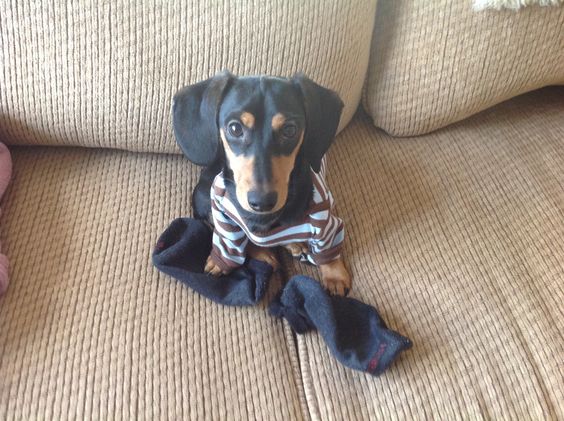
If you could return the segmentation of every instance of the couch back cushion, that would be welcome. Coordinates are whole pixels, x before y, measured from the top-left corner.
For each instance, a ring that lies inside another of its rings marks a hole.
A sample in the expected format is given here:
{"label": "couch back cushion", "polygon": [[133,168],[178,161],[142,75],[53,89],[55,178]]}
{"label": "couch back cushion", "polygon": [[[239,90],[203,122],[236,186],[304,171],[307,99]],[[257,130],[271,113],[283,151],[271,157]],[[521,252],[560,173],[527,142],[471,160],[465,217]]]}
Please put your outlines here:
{"label": "couch back cushion", "polygon": [[259,2],[223,1],[158,1],[132,2],[124,0],[105,2],[53,0],[23,1],[0,3],[0,138],[12,144],[44,144],[118,148],[136,151],[179,152],[171,130],[170,110],[172,97],[178,88],[207,78],[225,68],[236,74],[267,74],[290,76],[300,70],[319,83],[338,91],[345,104],[341,127],[348,122],[358,106],[366,73],[375,11],[375,0],[332,0],[293,2],[263,1]]}
{"label": "couch back cushion", "polygon": [[403,136],[423,134],[457,121],[516,95],[548,85],[564,83],[564,7],[547,7],[531,6],[518,11],[506,10],[474,11],[470,0],[380,0],[378,7],[363,105],[372,117],[375,125],[394,135]]}

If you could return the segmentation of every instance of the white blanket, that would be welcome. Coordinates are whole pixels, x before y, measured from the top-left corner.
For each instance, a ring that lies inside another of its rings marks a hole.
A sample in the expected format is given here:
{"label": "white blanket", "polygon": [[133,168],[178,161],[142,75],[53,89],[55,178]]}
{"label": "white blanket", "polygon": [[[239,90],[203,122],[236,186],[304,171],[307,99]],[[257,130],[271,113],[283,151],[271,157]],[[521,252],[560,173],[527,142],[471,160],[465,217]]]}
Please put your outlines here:
{"label": "white blanket", "polygon": [[499,10],[503,8],[517,10],[523,7],[537,4],[543,6],[558,6],[564,4],[564,0],[474,0],[473,3],[474,10],[495,9]]}

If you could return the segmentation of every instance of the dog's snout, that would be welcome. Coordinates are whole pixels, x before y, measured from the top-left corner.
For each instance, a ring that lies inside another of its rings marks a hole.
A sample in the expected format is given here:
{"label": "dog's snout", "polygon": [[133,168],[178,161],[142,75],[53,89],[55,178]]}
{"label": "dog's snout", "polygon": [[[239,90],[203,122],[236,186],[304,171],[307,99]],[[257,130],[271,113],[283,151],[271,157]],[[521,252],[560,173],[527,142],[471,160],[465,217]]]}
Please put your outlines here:
{"label": "dog's snout", "polygon": [[273,209],[277,202],[278,196],[276,192],[268,192],[254,191],[250,191],[247,195],[247,199],[250,207],[254,210],[258,212],[267,212]]}

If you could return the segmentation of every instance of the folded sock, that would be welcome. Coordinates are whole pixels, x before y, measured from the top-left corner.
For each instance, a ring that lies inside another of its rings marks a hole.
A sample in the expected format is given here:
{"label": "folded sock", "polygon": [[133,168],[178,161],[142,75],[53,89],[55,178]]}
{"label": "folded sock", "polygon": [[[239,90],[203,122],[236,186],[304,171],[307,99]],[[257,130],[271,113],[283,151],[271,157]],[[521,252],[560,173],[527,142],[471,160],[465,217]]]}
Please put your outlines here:
{"label": "folded sock", "polygon": [[248,258],[244,265],[225,276],[214,277],[204,273],[205,264],[211,250],[212,238],[212,230],[201,221],[189,218],[179,218],[174,220],[159,238],[152,256],[153,263],[158,269],[185,284],[200,294],[219,304],[234,306],[243,306],[254,305],[262,299],[267,289],[268,283],[273,271],[271,266],[263,262]]}
{"label": "folded sock", "polygon": [[285,318],[296,332],[301,334],[313,329],[318,330],[333,355],[345,366],[379,376],[395,359],[399,353],[411,347],[411,340],[392,330],[388,329],[375,308],[353,298],[329,295],[317,281],[307,276],[299,275],[291,278],[284,288],[269,305],[269,310],[272,315]]}
{"label": "folded sock", "polygon": [[[291,278],[269,306],[271,315],[285,318],[296,332],[300,334],[312,330],[318,330],[333,355],[345,366],[377,375],[381,374],[394,360],[400,352],[411,347],[410,340],[386,327],[375,308],[352,298],[329,295],[317,281],[306,276],[299,275]],[[227,275],[214,277],[204,273],[205,263],[211,250],[212,230],[201,221],[187,218],[175,219],[159,238],[152,257],[153,263],[158,269],[185,284],[200,294],[219,304],[244,306],[257,304],[264,297],[273,270],[271,266],[258,260],[248,259],[244,265]]]}

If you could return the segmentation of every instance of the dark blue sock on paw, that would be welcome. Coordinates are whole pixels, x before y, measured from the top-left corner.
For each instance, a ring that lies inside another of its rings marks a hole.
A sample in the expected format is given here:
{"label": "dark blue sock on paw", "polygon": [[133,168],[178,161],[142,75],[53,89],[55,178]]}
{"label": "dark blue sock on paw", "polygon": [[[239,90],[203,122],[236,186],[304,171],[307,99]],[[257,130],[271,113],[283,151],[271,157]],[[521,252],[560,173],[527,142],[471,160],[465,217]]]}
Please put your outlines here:
{"label": "dark blue sock on paw", "polygon": [[388,329],[374,307],[352,298],[329,295],[317,281],[307,276],[299,275],[291,278],[279,295],[269,306],[270,313],[278,317],[284,317],[297,333],[304,333],[312,328],[318,330],[332,353],[341,363],[348,367],[375,375],[379,375],[390,366],[399,353],[411,347],[411,341],[398,333]]}
{"label": "dark blue sock on paw", "polygon": [[[402,351],[412,346],[410,340],[387,328],[375,308],[352,298],[329,295],[317,281],[306,276],[297,275],[291,278],[284,288],[270,304],[269,309],[272,315],[285,318],[297,333],[304,333],[310,330],[318,330],[332,353],[345,366],[377,375],[382,373]],[[207,258],[211,250],[212,230],[201,221],[189,218],[178,218],[172,222],[159,238],[152,256],[153,264],[161,271],[171,276],[200,294],[219,304],[238,306],[255,305],[264,297],[273,268],[264,262],[248,259],[243,266],[224,276],[214,277],[203,272]]]}
{"label": "dark blue sock on paw", "polygon": [[205,264],[211,250],[212,234],[211,229],[201,221],[189,218],[179,218],[174,220],[161,235],[158,240],[152,256],[153,265],[158,269],[185,284],[200,294],[213,301],[221,304],[235,306],[247,306],[257,304],[263,297],[267,289],[268,283],[273,271],[272,267],[264,262],[248,259],[245,265],[224,276],[214,277],[204,273]]}

